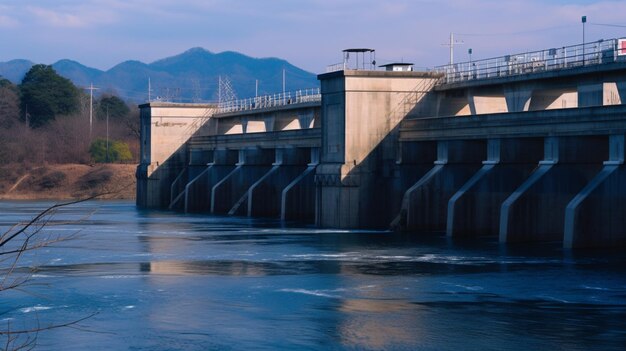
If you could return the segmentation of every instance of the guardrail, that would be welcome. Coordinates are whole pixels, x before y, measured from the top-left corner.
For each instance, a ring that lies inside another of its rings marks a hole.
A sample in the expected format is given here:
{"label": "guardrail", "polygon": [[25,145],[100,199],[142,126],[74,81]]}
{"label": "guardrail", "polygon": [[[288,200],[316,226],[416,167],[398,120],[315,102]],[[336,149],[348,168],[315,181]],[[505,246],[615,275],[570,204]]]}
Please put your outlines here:
{"label": "guardrail", "polygon": [[334,72],[337,71],[341,71],[346,69],[346,63],[344,62],[339,62],[341,63],[337,63],[329,65],[326,68],[326,73]]}
{"label": "guardrail", "polygon": [[531,73],[602,64],[626,60],[626,39],[611,39],[564,47],[504,56],[500,57],[466,62],[435,67],[434,71],[446,74],[442,83],[454,83],[480,79],[484,79],[519,75]]}
{"label": "guardrail", "polygon": [[291,92],[260,96],[251,98],[236,100],[222,102],[218,104],[217,113],[223,113],[235,112],[260,109],[296,104],[321,101],[321,95],[319,87]]}

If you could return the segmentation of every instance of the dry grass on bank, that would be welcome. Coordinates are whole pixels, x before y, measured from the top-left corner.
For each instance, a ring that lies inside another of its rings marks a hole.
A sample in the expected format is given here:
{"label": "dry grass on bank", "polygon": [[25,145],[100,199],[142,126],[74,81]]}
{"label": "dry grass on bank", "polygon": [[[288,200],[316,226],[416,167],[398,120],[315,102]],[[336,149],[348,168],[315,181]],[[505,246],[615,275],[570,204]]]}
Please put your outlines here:
{"label": "dry grass on bank", "polygon": [[84,198],[99,193],[112,192],[112,194],[102,198],[117,199],[135,199],[136,182],[135,177],[136,164],[98,164],[93,166],[81,164],[62,164],[31,167],[17,164],[0,166],[0,199],[23,200],[53,199],[60,200]]}

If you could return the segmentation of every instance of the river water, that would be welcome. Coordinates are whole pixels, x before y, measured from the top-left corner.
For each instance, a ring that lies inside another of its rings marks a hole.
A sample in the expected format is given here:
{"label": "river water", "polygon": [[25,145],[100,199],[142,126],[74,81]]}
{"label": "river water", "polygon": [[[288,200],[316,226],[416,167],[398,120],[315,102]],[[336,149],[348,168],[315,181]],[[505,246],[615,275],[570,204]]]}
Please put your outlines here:
{"label": "river water", "polygon": [[[63,208],[50,218],[43,234],[73,238],[27,253],[20,262],[23,267],[39,267],[21,290],[0,292],[0,329],[16,329],[64,323],[91,316],[75,326],[44,331],[37,335],[37,349],[42,350],[592,350],[626,350],[626,254],[622,252],[566,252],[553,243],[506,249],[490,238],[467,243],[451,242],[442,236],[419,237],[416,233],[396,234],[387,232],[322,230],[274,221],[138,210],[129,202],[94,201]],[[0,228],[28,218],[51,203],[43,202],[0,202]]]}

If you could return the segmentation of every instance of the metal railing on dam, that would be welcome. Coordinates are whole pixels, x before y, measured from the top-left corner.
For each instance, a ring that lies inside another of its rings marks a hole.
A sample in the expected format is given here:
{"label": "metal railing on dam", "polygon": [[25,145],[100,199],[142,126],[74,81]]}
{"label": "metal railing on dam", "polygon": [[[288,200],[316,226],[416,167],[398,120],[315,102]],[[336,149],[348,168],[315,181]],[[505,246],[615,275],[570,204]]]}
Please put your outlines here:
{"label": "metal railing on dam", "polygon": [[524,74],[557,70],[611,63],[621,61],[626,62],[626,39],[608,39],[582,44],[544,50],[509,55],[493,58],[445,65],[435,67],[433,71],[445,74],[442,83],[455,83],[481,79],[487,79],[520,75]]}
{"label": "metal railing on dam", "polygon": [[221,102],[218,104],[217,113],[228,113],[253,110],[277,107],[302,103],[317,102],[321,102],[321,95],[319,87],[310,89],[299,90],[294,92],[288,92],[243,99]]}

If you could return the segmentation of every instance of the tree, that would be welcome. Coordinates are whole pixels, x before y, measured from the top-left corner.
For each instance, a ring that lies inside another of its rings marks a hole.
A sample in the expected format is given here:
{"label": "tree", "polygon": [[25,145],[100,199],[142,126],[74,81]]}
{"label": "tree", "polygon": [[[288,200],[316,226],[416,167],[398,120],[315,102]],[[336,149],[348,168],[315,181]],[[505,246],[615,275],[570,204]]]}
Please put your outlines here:
{"label": "tree", "polygon": [[109,118],[116,120],[121,120],[127,117],[130,113],[130,109],[124,101],[118,97],[113,95],[108,96],[102,96],[98,102],[97,113],[97,118],[104,120],[108,114]]}
{"label": "tree", "polygon": [[125,127],[124,135],[117,135],[118,138],[125,138],[129,136],[139,139],[140,136],[139,131],[139,110],[134,105],[130,106],[122,99],[114,95],[103,95],[97,103],[96,115],[99,120],[105,120],[108,113],[110,123],[113,124]]}
{"label": "tree", "polygon": [[78,111],[80,91],[71,81],[57,74],[55,70],[50,65],[36,64],[26,74],[20,86],[21,98],[20,106],[24,115],[28,120],[30,126],[34,128],[44,125],[49,121],[54,119],[60,115],[68,115]]}

